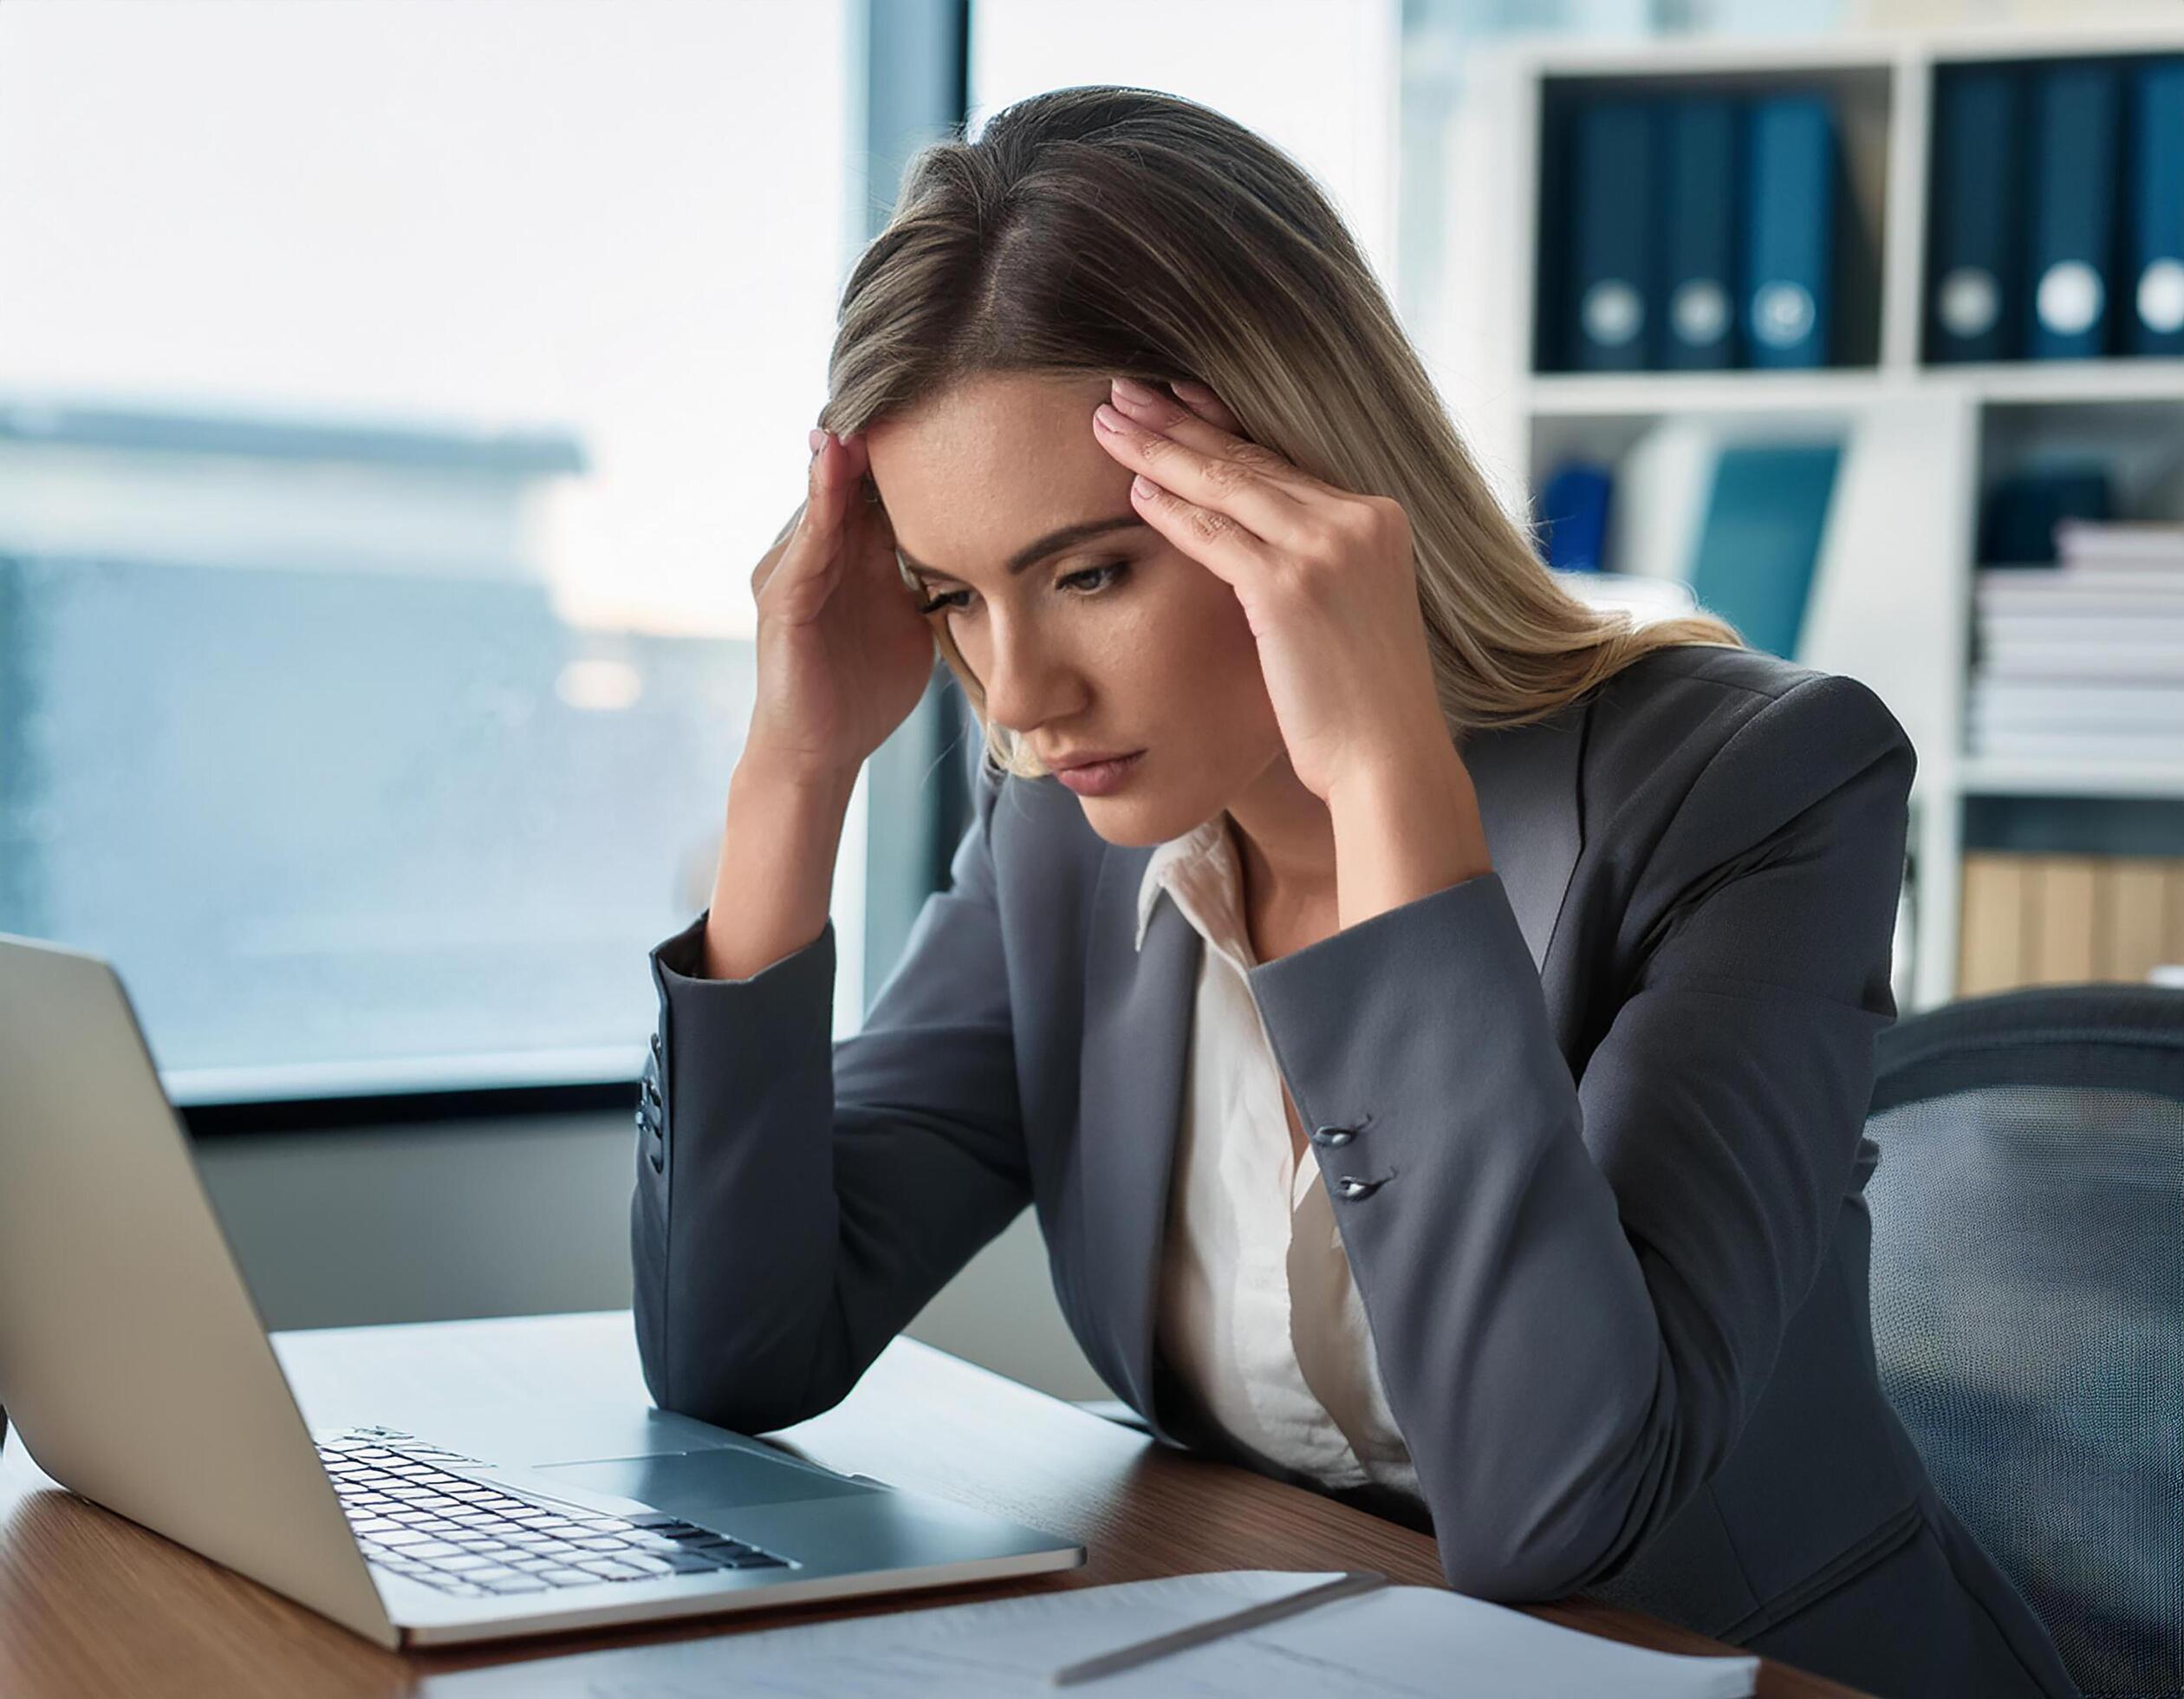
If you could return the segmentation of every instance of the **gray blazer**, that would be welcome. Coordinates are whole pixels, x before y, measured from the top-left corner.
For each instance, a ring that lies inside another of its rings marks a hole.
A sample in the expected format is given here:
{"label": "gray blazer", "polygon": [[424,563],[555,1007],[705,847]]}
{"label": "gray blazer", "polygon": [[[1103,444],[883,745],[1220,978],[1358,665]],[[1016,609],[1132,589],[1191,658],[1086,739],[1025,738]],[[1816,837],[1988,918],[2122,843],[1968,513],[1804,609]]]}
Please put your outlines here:
{"label": "gray blazer", "polygon": [[[1431,1514],[1371,1487],[1332,1495],[1433,1530],[1452,1586],[1505,1602],[1589,1592],[1885,1695],[2061,1695],[2074,1691],[2038,1620],[1938,1498],[1876,1383],[1868,1311],[1866,1180],[1879,1153],[1862,1136],[1876,1035],[1895,1015],[1888,977],[1915,754],[1901,726],[1867,687],[1754,652],[1694,646],[1653,654],[1544,722],[1464,740],[1495,869],[1256,967],[1250,982],[1335,1207],[1386,1387]],[[1134,950],[1134,901],[1149,849],[1108,846],[1060,785],[986,775],[946,892],[931,896],[858,1036],[829,1046],[834,931],[743,981],[699,978],[704,915],[650,954],[660,1015],[642,1093],[632,1222],[636,1333],[658,1404],[745,1433],[780,1429],[830,1408],[930,1298],[1028,1203],[1037,1208],[1062,1310],[1093,1366],[1160,1440],[1300,1480],[1216,1431],[1156,1349],[1153,1305],[1201,940],[1167,900]]]}

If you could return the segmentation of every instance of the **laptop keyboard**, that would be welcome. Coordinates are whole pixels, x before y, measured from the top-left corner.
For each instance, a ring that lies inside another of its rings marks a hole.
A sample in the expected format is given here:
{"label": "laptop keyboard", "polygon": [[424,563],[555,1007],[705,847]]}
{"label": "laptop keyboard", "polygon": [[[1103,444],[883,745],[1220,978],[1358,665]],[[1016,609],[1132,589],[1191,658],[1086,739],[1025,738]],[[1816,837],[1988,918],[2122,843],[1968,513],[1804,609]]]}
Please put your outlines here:
{"label": "laptop keyboard", "polygon": [[322,1461],[367,1563],[446,1593],[477,1598],[733,1570],[795,1567],[793,1560],[664,1513],[623,1517],[523,1498],[440,1465],[479,1462],[385,1429],[366,1427],[315,1442]]}

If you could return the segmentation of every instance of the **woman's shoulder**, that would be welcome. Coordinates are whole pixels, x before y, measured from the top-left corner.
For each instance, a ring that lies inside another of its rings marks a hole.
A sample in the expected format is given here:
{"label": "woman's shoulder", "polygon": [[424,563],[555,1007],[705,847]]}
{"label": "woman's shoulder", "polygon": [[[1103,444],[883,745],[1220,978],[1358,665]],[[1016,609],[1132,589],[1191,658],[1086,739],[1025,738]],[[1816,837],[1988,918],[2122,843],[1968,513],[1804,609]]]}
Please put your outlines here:
{"label": "woman's shoulder", "polygon": [[1709,761],[1732,740],[1754,738],[1765,742],[1801,737],[1832,745],[1845,732],[1908,745],[1908,736],[1880,696],[1862,680],[1790,661],[1765,651],[1708,644],[1682,644],[1654,650],[1633,661],[1589,693],[1589,744],[1626,762],[1649,755],[1663,758],[1681,745]]}
{"label": "woman's shoulder", "polygon": [[1663,819],[1693,807],[1722,808],[1757,822],[1811,802],[1876,765],[1893,765],[1907,789],[1916,756],[1908,734],[1882,699],[1862,680],[1797,663],[1763,651],[1702,643],[1663,647],[1640,658],[1589,693],[1583,780],[1593,814],[1649,814]]}

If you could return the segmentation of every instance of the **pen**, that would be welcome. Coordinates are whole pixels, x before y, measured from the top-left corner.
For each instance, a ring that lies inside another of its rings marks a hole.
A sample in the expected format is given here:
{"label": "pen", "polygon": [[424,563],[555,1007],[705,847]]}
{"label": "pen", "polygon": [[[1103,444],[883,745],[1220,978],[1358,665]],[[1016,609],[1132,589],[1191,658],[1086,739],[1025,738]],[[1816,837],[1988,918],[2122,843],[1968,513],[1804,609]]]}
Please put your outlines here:
{"label": "pen", "polygon": [[1050,1685],[1070,1685],[1131,1668],[1165,1655],[1295,1614],[1338,1598],[1355,1596],[1388,1585],[1388,1577],[1377,1572],[1349,1572],[1336,1579],[1280,1598],[1267,1601],[1062,1667],[1050,1673]]}

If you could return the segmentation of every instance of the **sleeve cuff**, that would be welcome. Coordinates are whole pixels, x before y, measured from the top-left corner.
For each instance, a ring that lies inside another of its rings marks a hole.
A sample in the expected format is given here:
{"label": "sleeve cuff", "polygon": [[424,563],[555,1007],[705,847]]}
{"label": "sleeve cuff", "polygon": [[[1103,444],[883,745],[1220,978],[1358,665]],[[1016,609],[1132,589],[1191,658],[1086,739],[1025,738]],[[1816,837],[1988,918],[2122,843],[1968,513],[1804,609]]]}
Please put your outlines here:
{"label": "sleeve cuff", "polygon": [[[1531,1043],[1554,1049],[1537,968],[1498,871],[1491,870],[1369,918],[1251,970],[1250,985],[1301,1112],[1318,1123],[1351,1123],[1392,1088],[1382,1069],[1394,1060],[1438,1055],[1465,1036],[1524,1031]],[[1514,1030],[1509,1025],[1513,995],[1519,1008],[1527,998],[1540,1019]],[[1510,1058],[1479,1057],[1472,1064],[1484,1073]]]}
{"label": "sleeve cuff", "polygon": [[657,944],[650,953],[656,983],[664,997],[672,991],[680,997],[712,995],[706,988],[732,993],[732,988],[762,986],[778,994],[808,980],[818,980],[822,994],[831,997],[835,948],[835,926],[830,916],[812,941],[744,979],[718,980],[706,978],[703,972],[704,935],[710,912],[709,907],[686,928]]}

